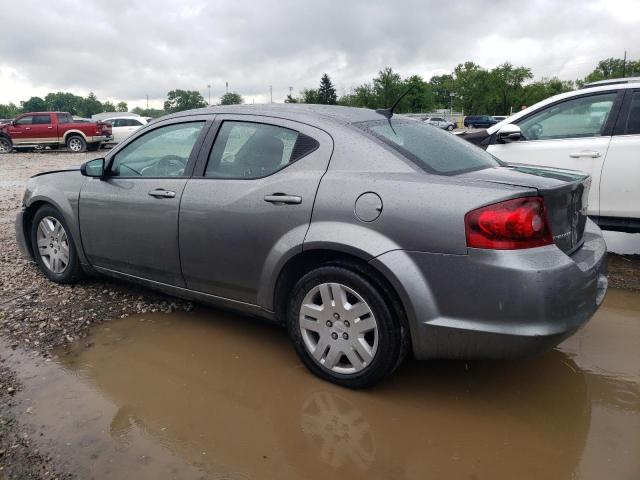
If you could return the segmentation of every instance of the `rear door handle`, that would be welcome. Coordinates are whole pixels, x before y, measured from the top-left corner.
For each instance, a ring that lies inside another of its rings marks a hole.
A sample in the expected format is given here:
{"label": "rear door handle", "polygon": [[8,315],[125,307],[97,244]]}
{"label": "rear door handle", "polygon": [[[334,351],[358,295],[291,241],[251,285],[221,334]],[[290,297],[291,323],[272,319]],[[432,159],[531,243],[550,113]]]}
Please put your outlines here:
{"label": "rear door handle", "polygon": [[175,197],[175,193],[176,192],[163,189],[156,189],[149,192],[147,194],[156,198],[173,198]]}
{"label": "rear door handle", "polygon": [[301,204],[302,200],[301,196],[289,195],[282,193],[276,193],[264,196],[264,201],[278,205],[279,204]]}
{"label": "rear door handle", "polygon": [[598,158],[601,156],[600,152],[596,151],[582,151],[580,152],[574,152],[569,154],[569,157],[573,158],[588,157],[594,158]]}

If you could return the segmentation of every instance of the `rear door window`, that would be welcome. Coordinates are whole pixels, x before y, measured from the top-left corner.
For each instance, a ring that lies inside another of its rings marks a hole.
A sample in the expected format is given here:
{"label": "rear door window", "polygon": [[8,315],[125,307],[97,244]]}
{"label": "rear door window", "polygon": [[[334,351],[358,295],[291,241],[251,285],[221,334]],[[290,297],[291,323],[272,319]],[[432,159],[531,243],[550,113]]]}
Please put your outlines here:
{"label": "rear door window", "polygon": [[272,174],[306,155],[318,147],[318,142],[314,139],[291,129],[274,125],[258,123],[237,121],[225,121],[221,125],[209,157],[204,177],[236,179],[252,179],[264,177]]}
{"label": "rear door window", "polygon": [[640,134],[640,91],[636,91],[638,92],[634,92],[632,97],[628,116],[626,122],[625,130],[625,134]]}
{"label": "rear door window", "polygon": [[47,124],[51,124],[51,119],[50,115],[46,114],[48,115],[36,115],[33,117],[32,124],[37,124],[42,125]]}
{"label": "rear door window", "polygon": [[389,121],[385,120],[357,123],[357,127],[379,139],[387,145],[428,172],[443,175],[453,175],[481,169],[499,166],[500,162],[491,155],[467,141],[463,140],[440,129],[433,128],[421,122],[394,118]]}

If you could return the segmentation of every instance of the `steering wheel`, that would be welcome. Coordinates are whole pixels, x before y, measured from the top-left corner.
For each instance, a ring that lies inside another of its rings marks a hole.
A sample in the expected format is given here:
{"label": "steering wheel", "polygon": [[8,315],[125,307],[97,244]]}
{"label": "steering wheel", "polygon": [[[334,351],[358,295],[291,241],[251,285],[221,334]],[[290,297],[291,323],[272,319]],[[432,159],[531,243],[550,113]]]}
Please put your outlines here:
{"label": "steering wheel", "polygon": [[161,176],[178,176],[182,175],[186,166],[186,159],[176,155],[166,155],[159,160],[155,167],[155,171],[156,175]]}

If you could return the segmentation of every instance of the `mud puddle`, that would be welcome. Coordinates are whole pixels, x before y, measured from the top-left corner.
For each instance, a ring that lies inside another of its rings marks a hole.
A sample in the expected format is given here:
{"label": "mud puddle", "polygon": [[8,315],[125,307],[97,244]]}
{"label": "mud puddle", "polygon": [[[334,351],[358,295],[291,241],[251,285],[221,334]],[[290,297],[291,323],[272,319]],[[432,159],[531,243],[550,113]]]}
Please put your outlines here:
{"label": "mud puddle", "polygon": [[93,335],[56,360],[47,362],[0,346],[25,387],[15,395],[14,410],[33,432],[31,440],[69,470],[79,472],[80,478],[137,478],[314,479],[318,478],[441,479],[632,479],[640,475],[640,295],[613,289],[595,318],[586,327],[555,350],[533,359],[485,363],[407,361],[391,380],[370,391],[355,392],[335,387],[312,377],[298,361],[282,329],[210,309],[197,312],[135,316],[96,327]]}

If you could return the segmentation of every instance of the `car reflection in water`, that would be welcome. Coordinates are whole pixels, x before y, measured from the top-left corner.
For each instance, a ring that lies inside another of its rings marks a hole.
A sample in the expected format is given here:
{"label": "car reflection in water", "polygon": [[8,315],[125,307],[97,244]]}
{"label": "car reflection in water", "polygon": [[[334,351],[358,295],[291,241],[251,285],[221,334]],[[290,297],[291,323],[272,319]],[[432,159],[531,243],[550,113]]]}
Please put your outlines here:
{"label": "car reflection in water", "polygon": [[[391,380],[372,390],[350,391],[322,383],[305,372],[280,329],[214,310],[199,313],[143,316],[112,323],[94,336],[92,349],[80,348],[63,359],[66,367],[90,383],[115,406],[109,429],[112,439],[132,451],[143,450],[136,439],[144,436],[163,446],[190,465],[234,478],[362,478],[364,474],[371,478],[569,478],[576,476],[589,432],[592,403],[585,372],[566,354],[556,350],[539,357],[509,362],[408,362]],[[632,392],[625,408],[638,409],[637,385],[624,381],[612,388]]]}

